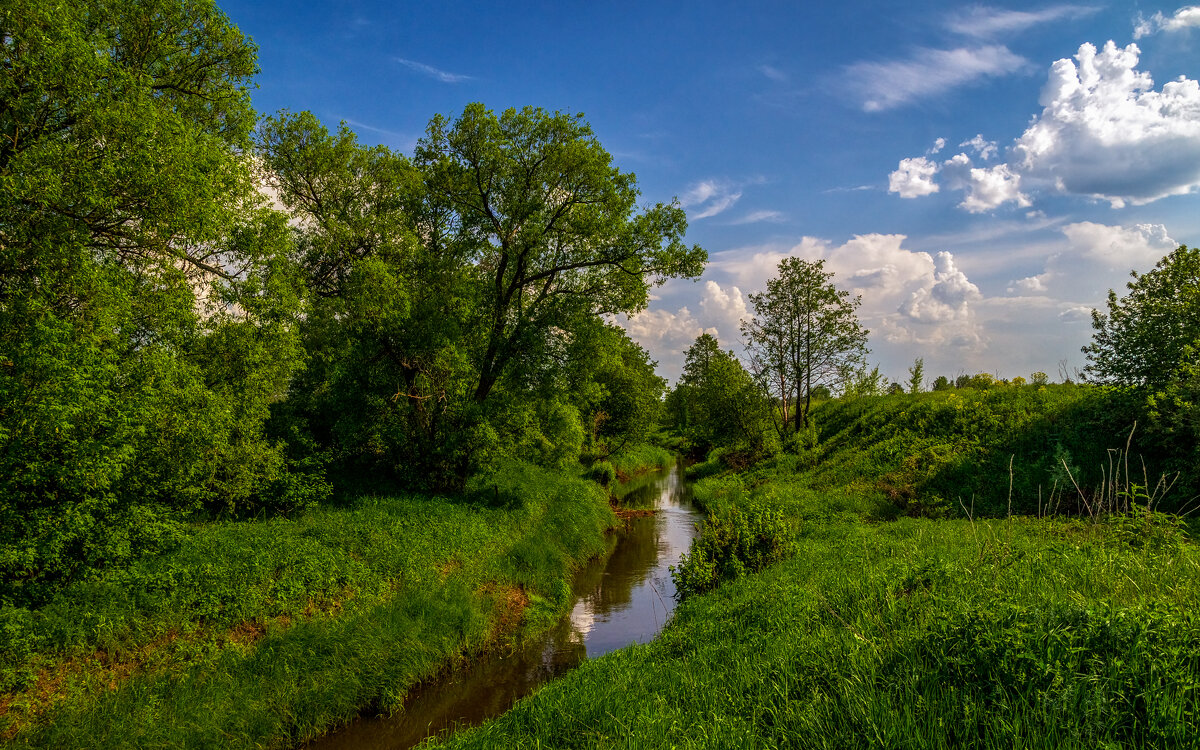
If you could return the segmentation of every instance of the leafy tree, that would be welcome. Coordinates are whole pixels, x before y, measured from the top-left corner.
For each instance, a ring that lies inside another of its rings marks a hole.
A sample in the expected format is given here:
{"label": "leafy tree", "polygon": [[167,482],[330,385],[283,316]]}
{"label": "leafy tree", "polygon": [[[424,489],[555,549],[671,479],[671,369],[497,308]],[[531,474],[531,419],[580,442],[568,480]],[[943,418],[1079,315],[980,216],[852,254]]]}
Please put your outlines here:
{"label": "leafy tree", "polygon": [[755,457],[766,448],[764,430],[769,430],[768,424],[770,408],[750,374],[731,351],[722,351],[714,335],[704,333],[687,349],[682,377],[675,390],[677,406],[685,415],[686,433],[699,450],[704,451],[714,447],[731,448]]}
{"label": "leafy tree", "polygon": [[909,393],[918,393],[922,391],[924,380],[924,363],[923,358],[916,358],[913,365],[909,369]]}
{"label": "leafy tree", "polygon": [[250,178],[249,135],[256,117],[245,88],[256,69],[254,48],[211,1],[160,0],[65,3],[15,0],[0,7],[0,375],[0,599],[32,596],[45,583],[78,577],[91,567],[116,564],[173,540],[186,513],[240,511],[259,505],[289,505],[285,455],[262,431],[271,403],[279,397],[300,354],[295,335],[296,293],[286,255],[288,238],[282,218],[261,205]]}
{"label": "leafy tree", "polygon": [[[677,203],[638,210],[635,176],[619,171],[581,118],[530,108],[495,114],[473,103],[455,121],[434,117],[411,162],[382,148],[363,149],[345,127],[332,136],[310,115],[282,115],[267,122],[259,136],[264,159],[283,202],[298,217],[297,238],[315,309],[306,327],[314,344],[328,347],[328,356],[316,357],[294,391],[303,412],[316,414],[314,432],[358,461],[381,463],[405,477],[437,486],[456,486],[491,456],[542,442],[546,428],[574,438],[582,414],[569,401],[572,357],[584,356],[571,343],[589,335],[601,315],[640,310],[647,303],[649,287],[674,276],[698,276],[707,255],[682,243],[687,217]],[[576,367],[576,385],[587,380]]]}
{"label": "leafy tree", "polygon": [[834,387],[843,381],[847,366],[865,356],[867,332],[858,322],[855,312],[862,299],[837,289],[832,282],[833,273],[824,270],[824,260],[810,261],[790,256],[779,263],[778,276],[768,281],[766,291],[750,295],[755,317],[741,324],[752,368],[761,385],[779,402],[781,411],[780,435],[785,438],[797,425],[808,428],[813,388],[818,385]]}
{"label": "leafy tree", "polygon": [[1128,293],[1120,298],[1110,289],[1108,297],[1108,313],[1093,310],[1093,341],[1082,349],[1089,361],[1083,371],[1092,382],[1162,388],[1177,378],[1179,369],[1188,363],[1188,351],[1200,346],[1200,249],[1180,246],[1159,261],[1153,269],[1145,274],[1131,273],[1133,280],[1127,284]]}
{"label": "leafy tree", "polygon": [[934,381],[932,388],[933,391],[943,391],[952,389],[954,386],[948,378],[943,375],[939,375]]}
{"label": "leafy tree", "polygon": [[889,395],[896,395],[905,393],[904,386],[900,383],[896,382],[892,382],[887,386],[886,393]]}
{"label": "leafy tree", "polygon": [[1048,375],[1044,372],[1036,371],[1031,374],[1030,381],[1032,385],[1041,386],[1048,384]]}

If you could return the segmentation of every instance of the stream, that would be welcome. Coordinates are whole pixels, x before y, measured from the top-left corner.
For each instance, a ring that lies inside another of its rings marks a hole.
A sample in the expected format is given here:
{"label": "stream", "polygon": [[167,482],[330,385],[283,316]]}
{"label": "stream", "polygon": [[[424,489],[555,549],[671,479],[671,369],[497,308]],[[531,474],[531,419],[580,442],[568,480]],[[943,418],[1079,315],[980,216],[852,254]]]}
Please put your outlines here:
{"label": "stream", "polygon": [[687,551],[702,516],[691,504],[680,463],[668,469],[636,479],[616,489],[622,508],[654,510],[652,515],[628,518],[613,536],[614,547],[608,556],[595,559],[577,573],[572,585],[573,603],[570,612],[551,629],[511,651],[488,654],[410,692],[403,711],[386,718],[365,717],[305,747],[309,750],[396,750],[413,747],[427,737],[465,726],[477,725],[508,710],[518,700],[585,661],[635,643],[646,643],[657,635],[673,611],[675,588],[668,569]]}

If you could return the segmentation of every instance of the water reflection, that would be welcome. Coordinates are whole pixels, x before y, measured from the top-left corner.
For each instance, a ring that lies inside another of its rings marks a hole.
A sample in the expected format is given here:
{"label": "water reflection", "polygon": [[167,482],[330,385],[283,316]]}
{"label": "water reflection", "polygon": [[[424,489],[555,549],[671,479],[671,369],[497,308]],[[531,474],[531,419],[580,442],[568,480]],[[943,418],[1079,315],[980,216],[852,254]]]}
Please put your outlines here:
{"label": "water reflection", "polygon": [[577,573],[573,588],[575,599],[571,612],[549,632],[511,653],[495,654],[455,671],[443,679],[412,692],[403,713],[387,719],[364,719],[309,746],[314,749],[397,750],[414,746],[424,738],[461,724],[473,725],[500,714],[539,685],[565,673],[583,661],[634,643],[646,643],[660,631],[674,607],[674,586],[668,571],[690,544],[699,516],[691,505],[679,465],[622,488],[621,505],[654,509],[656,514],[628,519],[610,556],[593,562]]}

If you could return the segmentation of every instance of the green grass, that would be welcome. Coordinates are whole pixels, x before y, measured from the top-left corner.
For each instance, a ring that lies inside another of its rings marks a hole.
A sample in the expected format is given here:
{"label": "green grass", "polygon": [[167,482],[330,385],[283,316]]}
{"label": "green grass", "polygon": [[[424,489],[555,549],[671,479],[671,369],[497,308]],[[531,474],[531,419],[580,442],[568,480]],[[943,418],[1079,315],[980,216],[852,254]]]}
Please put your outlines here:
{"label": "green grass", "polygon": [[[1002,388],[828,402],[816,412],[822,444],[804,455],[782,455],[741,472],[730,471],[716,456],[691,468],[694,501],[709,513],[698,563],[685,563],[685,582],[724,580],[714,592],[689,594],[659,640],[599,658],[540,691],[494,722],[443,740],[443,747],[751,748],[962,747],[1011,748],[1194,747],[1200,734],[1200,551],[1178,518],[1146,511],[1082,518],[1020,516],[1038,508],[1037,490],[1063,458],[1080,477],[1125,440],[1113,394],[1096,389],[1061,386]],[[791,556],[754,574],[763,551],[785,550]],[[1011,480],[1014,518],[981,518],[1006,515]],[[955,502],[961,496],[974,521]]]}
{"label": "green grass", "polygon": [[13,734],[16,747],[232,747],[289,746],[351,719],[364,709],[386,711],[397,707],[411,686],[466,654],[512,636],[520,622],[545,622],[567,605],[571,570],[606,549],[605,531],[614,521],[605,493],[592,482],[552,474],[521,464],[509,464],[461,498],[410,496],[360,499],[347,508],[313,511],[296,519],[214,524],[196,528],[175,551],[67,588],[41,609],[0,609],[0,655],[6,687],[1,700],[0,733]]}
{"label": "green grass", "polygon": [[1172,527],[1138,531],[1111,524],[1019,519],[983,522],[904,519],[890,524],[829,523],[800,538],[796,556],[761,573],[686,600],[658,641],[594,660],[521,703],[496,721],[448,739],[446,748],[597,747],[663,748],[1030,747],[1179,746],[1193,743],[1200,720],[1200,556]]}
{"label": "green grass", "polygon": [[676,459],[676,455],[666,448],[648,444],[640,444],[626,447],[609,457],[609,461],[617,472],[618,477],[625,481],[639,474],[670,466]]}

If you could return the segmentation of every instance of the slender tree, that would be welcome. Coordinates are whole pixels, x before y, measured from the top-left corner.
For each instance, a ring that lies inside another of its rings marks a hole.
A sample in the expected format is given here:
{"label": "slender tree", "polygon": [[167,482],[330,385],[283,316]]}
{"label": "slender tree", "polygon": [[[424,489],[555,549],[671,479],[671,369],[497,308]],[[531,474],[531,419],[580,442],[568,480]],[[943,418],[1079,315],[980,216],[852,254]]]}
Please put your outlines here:
{"label": "slender tree", "polygon": [[814,387],[821,385],[832,388],[840,384],[849,366],[865,357],[868,331],[859,324],[855,313],[862,299],[836,288],[832,281],[833,273],[824,270],[824,260],[810,261],[790,256],[780,262],[777,276],[767,282],[767,291],[750,295],[755,314],[752,319],[743,322],[742,329],[753,372],[762,385],[780,405],[780,437],[785,437],[798,426],[807,429]]}

